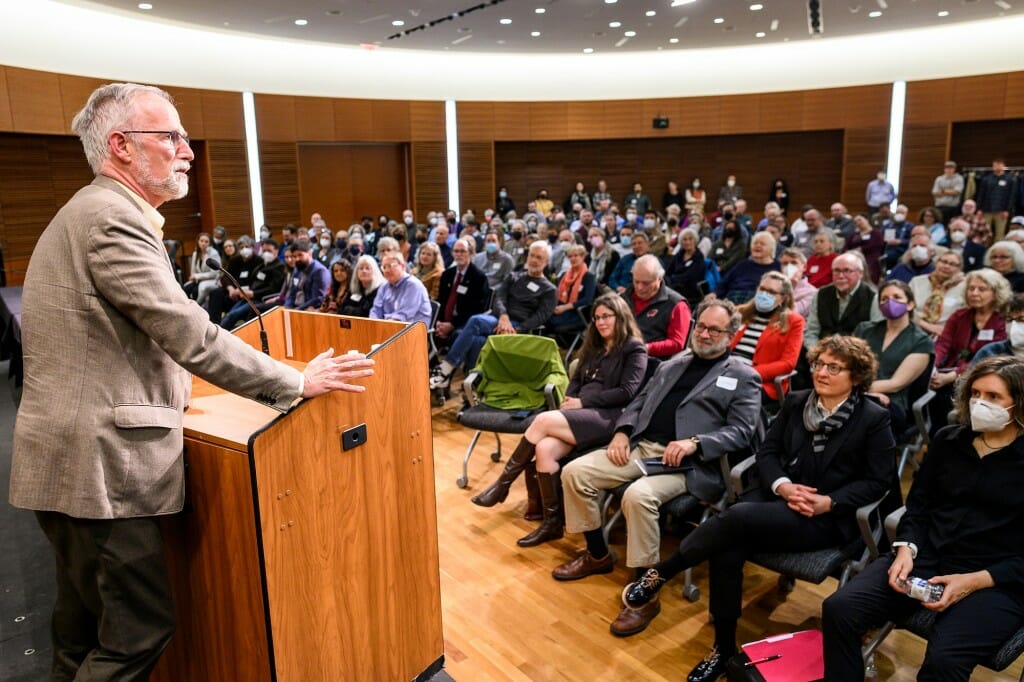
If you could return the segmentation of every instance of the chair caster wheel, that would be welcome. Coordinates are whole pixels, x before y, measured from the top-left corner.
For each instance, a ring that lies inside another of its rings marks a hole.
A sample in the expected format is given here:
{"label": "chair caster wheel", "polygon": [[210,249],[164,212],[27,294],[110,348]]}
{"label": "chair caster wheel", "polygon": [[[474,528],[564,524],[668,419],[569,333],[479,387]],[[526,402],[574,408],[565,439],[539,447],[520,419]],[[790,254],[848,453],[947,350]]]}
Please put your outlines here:
{"label": "chair caster wheel", "polygon": [[466,477],[459,477],[456,481],[456,486],[462,489],[467,488],[468,482]]}
{"label": "chair caster wheel", "polygon": [[434,400],[435,406],[440,407],[444,407],[446,400],[444,395],[435,395]]}
{"label": "chair caster wheel", "polygon": [[793,592],[795,588],[795,579],[792,577],[783,575],[778,578],[778,589],[779,593],[784,595]]}
{"label": "chair caster wheel", "polygon": [[691,603],[699,601],[700,597],[700,589],[695,585],[691,585],[683,588],[683,596]]}
{"label": "chair caster wheel", "polygon": [[501,453],[498,451],[493,451],[490,456],[493,462],[500,462],[501,460]]}

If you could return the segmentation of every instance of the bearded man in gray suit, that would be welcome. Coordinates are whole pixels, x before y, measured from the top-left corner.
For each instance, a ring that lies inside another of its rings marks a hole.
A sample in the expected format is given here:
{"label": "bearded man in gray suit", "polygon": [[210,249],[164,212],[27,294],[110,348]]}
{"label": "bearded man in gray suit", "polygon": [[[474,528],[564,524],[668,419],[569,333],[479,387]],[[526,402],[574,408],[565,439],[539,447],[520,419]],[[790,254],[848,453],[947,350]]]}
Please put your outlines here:
{"label": "bearded man in gray suit", "polygon": [[52,626],[55,680],[145,680],[173,634],[174,614],[157,517],[183,509],[182,415],[191,389],[190,372],[229,390],[285,411],[295,400],[337,390],[362,391],[349,381],[372,374],[372,360],[352,355],[333,357],[332,349],[316,357],[301,373],[258,352],[210,322],[207,314],[186,296],[175,279],[162,240],[161,203],[186,196],[193,152],[169,95],[155,87],[115,83],[98,88],[71,124],[97,177],[62,207],[40,238],[29,265],[23,291],[24,394],[15,426],[10,495],[12,505],[33,510],[56,553],[57,597]]}

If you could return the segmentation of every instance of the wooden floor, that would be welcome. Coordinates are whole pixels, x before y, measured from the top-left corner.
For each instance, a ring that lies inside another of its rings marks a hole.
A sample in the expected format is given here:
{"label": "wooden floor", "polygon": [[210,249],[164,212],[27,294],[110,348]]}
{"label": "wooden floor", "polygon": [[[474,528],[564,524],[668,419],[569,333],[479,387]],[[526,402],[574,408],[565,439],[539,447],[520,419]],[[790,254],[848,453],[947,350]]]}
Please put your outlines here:
{"label": "wooden floor", "polygon": [[[691,604],[681,596],[681,576],[662,590],[662,611],[645,632],[623,639],[609,634],[608,626],[620,610],[620,592],[632,574],[621,563],[613,573],[564,584],[551,579],[550,569],[571,557],[582,541],[579,535],[530,549],[519,548],[514,542],[536,525],[521,518],[526,505],[523,485],[517,482],[507,502],[492,509],[478,508],[468,500],[495,478],[505,463],[493,463],[489,456],[495,443],[493,435],[483,435],[471,460],[469,488],[459,489],[454,482],[461,473],[461,460],[472,434],[454,420],[458,399],[453,399],[443,408],[435,408],[433,422],[443,618],[447,672],[458,682],[501,680],[642,680],[646,681],[681,680],[709,649],[714,634],[707,622],[707,565],[694,569],[694,577],[702,592],[700,601]],[[745,581],[744,612],[738,635],[740,643],[772,634],[819,627],[820,603],[837,585],[831,578],[822,587],[799,582],[795,591],[783,600],[776,593],[776,574],[748,565]],[[876,656],[880,680],[913,681],[924,651],[923,641],[912,635],[898,631],[890,635]],[[1021,661],[999,675],[979,668],[973,681],[1017,680],[1021,675]],[[613,549],[621,556],[624,552],[624,533],[612,537]],[[664,538],[663,557],[674,551],[678,540]],[[518,439],[505,437],[503,461]]]}

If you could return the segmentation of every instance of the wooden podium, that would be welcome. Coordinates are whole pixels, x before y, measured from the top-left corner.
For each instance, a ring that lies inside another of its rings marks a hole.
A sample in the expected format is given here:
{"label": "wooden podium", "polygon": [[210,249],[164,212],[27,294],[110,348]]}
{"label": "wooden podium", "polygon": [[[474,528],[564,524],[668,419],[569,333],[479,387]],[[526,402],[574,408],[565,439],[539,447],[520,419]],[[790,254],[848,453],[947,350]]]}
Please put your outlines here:
{"label": "wooden podium", "polygon": [[[360,394],[336,392],[300,403],[285,414],[196,380],[185,420],[186,506],[184,512],[166,519],[164,531],[178,621],[176,633],[152,677],[169,682],[318,682],[427,679],[443,666],[439,571],[425,327],[278,309],[264,315],[272,356],[300,367],[330,346],[339,354],[355,348],[376,359],[375,375],[361,382],[368,390]],[[248,344],[260,348],[255,320],[235,332]],[[345,450],[345,435],[355,435],[355,446]]]}

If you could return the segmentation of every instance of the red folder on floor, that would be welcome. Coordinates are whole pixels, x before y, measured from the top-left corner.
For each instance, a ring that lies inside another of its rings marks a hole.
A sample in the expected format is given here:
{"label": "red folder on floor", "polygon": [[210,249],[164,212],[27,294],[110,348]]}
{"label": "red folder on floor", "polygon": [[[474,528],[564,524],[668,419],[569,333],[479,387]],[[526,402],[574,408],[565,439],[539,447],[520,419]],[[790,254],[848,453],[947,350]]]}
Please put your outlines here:
{"label": "red folder on floor", "polygon": [[822,679],[824,675],[823,648],[822,633],[818,629],[778,635],[743,645],[743,651],[766,682],[809,682]]}

